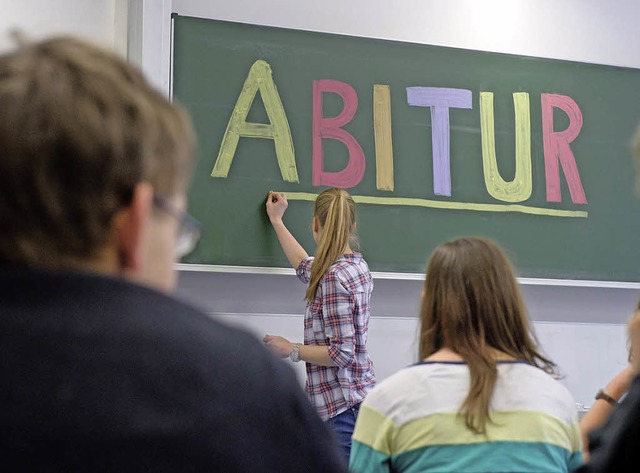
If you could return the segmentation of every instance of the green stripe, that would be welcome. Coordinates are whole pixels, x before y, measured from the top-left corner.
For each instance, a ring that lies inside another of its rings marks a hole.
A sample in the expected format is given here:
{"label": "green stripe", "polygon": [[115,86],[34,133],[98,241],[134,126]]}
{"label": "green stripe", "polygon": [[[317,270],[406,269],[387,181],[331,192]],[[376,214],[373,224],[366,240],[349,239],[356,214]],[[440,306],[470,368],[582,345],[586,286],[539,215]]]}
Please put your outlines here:
{"label": "green stripe", "polygon": [[357,441],[353,441],[349,468],[351,473],[388,473],[392,471],[401,471],[405,473],[415,473],[427,471],[431,473],[499,473],[503,472],[516,473],[554,473],[571,472],[582,464],[582,452],[571,454],[556,446],[540,443],[499,442],[469,445],[451,445],[426,447],[391,457]]}
{"label": "green stripe", "polygon": [[352,440],[351,453],[350,457],[349,470],[352,473],[388,473],[391,471],[390,464],[391,457],[387,454],[378,451],[366,445],[355,440]]}
{"label": "green stripe", "polygon": [[411,451],[393,457],[393,464],[396,470],[408,473],[427,471],[435,473],[500,473],[504,472],[515,473],[556,473],[567,472],[581,463],[581,453],[571,454],[564,449],[553,445],[540,443],[500,442],[492,442],[483,444],[434,446]]}
{"label": "green stripe", "polygon": [[394,434],[395,426],[392,420],[376,410],[371,408],[365,402],[361,407],[352,439],[371,446],[376,451],[386,454],[391,454],[392,438]]}
{"label": "green stripe", "polygon": [[570,455],[569,466],[569,471],[573,471],[583,464],[584,461],[582,451],[577,451]]}

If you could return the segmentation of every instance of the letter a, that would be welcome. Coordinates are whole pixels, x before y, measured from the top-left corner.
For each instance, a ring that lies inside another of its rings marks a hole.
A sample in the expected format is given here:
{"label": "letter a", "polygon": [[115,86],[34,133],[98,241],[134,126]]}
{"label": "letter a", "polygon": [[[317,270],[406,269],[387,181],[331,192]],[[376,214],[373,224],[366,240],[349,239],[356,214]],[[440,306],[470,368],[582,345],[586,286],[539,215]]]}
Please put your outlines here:
{"label": "letter a", "polygon": [[[240,137],[273,139],[278,163],[283,179],[288,182],[299,182],[296,165],[294,148],[291,133],[283,105],[272,77],[272,72],[268,63],[262,60],[258,60],[252,66],[237,101],[227,126],[211,176],[215,177],[226,178],[232,163]],[[260,92],[270,124],[254,123],[248,123],[246,119],[258,90]]]}

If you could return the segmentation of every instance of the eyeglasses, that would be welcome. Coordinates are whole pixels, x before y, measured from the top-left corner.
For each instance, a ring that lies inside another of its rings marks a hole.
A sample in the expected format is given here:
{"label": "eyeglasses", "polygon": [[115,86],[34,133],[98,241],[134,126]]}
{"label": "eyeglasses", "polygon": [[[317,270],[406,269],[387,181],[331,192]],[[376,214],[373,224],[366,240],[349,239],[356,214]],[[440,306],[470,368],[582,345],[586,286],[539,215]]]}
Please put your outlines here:
{"label": "eyeglasses", "polygon": [[192,216],[186,212],[178,208],[169,200],[157,195],[153,195],[153,205],[171,215],[177,219],[179,223],[179,227],[177,233],[174,248],[176,257],[180,258],[192,252],[201,237],[202,231],[202,224]]}

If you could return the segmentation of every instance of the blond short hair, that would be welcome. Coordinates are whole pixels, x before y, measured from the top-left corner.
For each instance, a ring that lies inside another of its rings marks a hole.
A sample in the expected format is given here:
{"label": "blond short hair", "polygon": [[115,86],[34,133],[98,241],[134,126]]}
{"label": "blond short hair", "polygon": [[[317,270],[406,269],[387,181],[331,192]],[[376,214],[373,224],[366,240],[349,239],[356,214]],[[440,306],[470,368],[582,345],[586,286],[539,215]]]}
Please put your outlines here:
{"label": "blond short hair", "polygon": [[130,203],[135,184],[145,181],[151,183],[156,193],[171,197],[186,189],[195,144],[191,125],[185,113],[148,84],[140,72],[112,52],[72,37],[57,37],[47,40],[19,45],[16,50],[0,56],[0,229],[0,260],[5,263],[57,267],[69,260],[90,260],[106,245],[115,212]]}

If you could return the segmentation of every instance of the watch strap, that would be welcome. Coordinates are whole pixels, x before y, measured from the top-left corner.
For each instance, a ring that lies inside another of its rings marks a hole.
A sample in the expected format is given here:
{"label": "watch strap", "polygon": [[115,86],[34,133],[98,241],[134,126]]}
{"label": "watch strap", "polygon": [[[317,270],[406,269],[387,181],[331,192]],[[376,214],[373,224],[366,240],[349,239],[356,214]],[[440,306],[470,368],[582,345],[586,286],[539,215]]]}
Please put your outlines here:
{"label": "watch strap", "polygon": [[293,347],[290,351],[289,353],[289,357],[292,362],[296,362],[296,363],[300,361],[300,357],[299,350],[301,344],[299,343],[295,343]]}
{"label": "watch strap", "polygon": [[618,405],[618,401],[609,395],[605,393],[601,388],[597,393],[595,397],[596,400],[603,400],[607,402],[612,406],[614,407]]}

